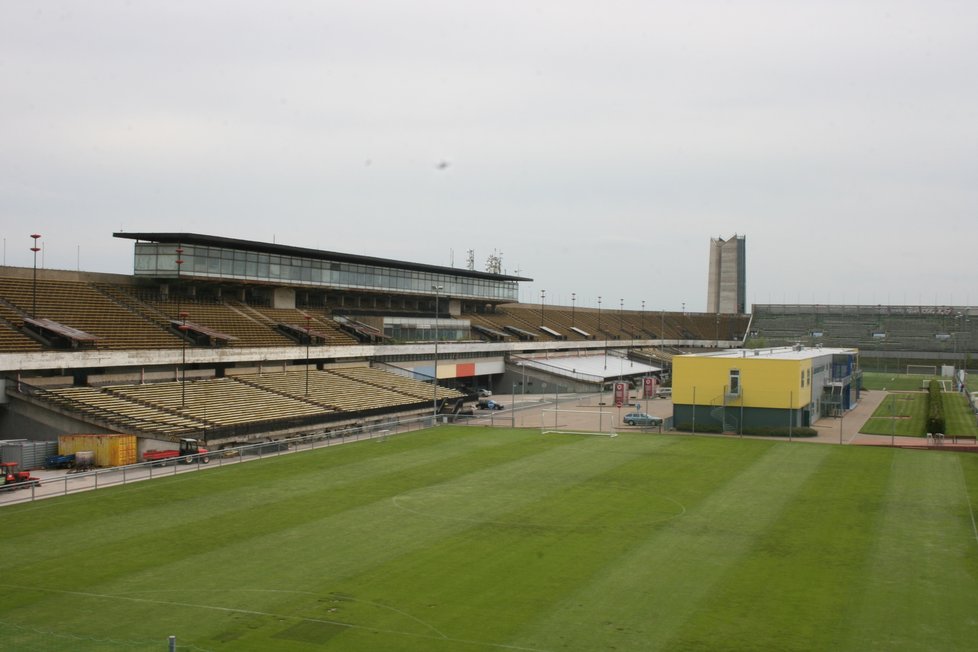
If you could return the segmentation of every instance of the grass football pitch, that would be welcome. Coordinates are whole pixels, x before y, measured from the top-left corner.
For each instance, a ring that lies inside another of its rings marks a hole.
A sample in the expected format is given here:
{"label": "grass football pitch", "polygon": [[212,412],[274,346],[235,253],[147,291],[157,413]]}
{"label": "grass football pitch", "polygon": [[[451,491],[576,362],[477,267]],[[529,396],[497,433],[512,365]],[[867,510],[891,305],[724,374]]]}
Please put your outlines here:
{"label": "grass football pitch", "polygon": [[0,642],[9,650],[162,650],[173,634],[179,650],[509,651],[514,650],[972,650],[978,633],[978,543],[974,507],[978,502],[978,456],[970,454],[706,437],[624,434],[614,438],[447,426],[435,430],[305,452],[0,509]]}

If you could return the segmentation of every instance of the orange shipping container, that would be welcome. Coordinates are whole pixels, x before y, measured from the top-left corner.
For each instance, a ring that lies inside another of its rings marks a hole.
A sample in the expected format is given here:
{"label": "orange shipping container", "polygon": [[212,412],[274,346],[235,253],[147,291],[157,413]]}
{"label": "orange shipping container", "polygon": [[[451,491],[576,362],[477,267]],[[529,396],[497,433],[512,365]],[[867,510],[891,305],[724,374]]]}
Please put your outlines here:
{"label": "orange shipping container", "polygon": [[65,455],[77,453],[81,451],[90,451],[94,453],[96,466],[103,467],[121,466],[137,463],[137,444],[135,435],[117,434],[70,434],[59,436],[59,442],[58,451],[60,455]]}

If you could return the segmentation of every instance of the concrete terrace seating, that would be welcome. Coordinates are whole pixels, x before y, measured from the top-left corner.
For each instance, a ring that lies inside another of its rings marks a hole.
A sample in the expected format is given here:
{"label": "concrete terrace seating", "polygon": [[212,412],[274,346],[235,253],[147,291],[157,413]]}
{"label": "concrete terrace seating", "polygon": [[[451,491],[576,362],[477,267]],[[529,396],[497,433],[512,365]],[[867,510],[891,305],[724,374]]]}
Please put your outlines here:
{"label": "concrete terrace seating", "polygon": [[[359,367],[347,367],[331,370],[333,374],[377,388],[389,390],[404,397],[416,399],[420,401],[433,400],[434,398],[430,383],[419,381],[371,367],[363,366]],[[461,398],[465,396],[462,392],[438,386],[437,391],[437,399],[450,399]]]}
{"label": "concrete terrace seating", "polygon": [[106,390],[90,387],[73,387],[47,390],[42,396],[69,411],[76,411],[91,417],[103,420],[122,428],[171,434],[179,434],[198,430],[208,426],[206,422],[157,407],[140,403]]}
{"label": "concrete terrace seating", "polygon": [[187,313],[187,320],[237,338],[231,345],[237,347],[250,347],[287,346],[296,344],[293,340],[274,329],[271,324],[249,315],[229,304],[206,301],[198,301],[169,299],[165,301],[146,301],[173,319],[179,321],[181,312]]}
{"label": "concrete terrace seating", "polygon": [[15,352],[36,351],[44,349],[42,344],[23,333],[19,330],[25,316],[4,302],[5,295],[0,290],[0,352]]}
{"label": "concrete terrace seating", "polygon": [[[37,283],[36,310],[37,318],[45,318],[99,337],[98,347],[109,349],[171,348],[181,345],[179,338],[115,302],[89,283],[70,281],[39,279]],[[16,308],[21,323],[24,316],[30,316],[33,310],[34,297],[32,279],[0,277],[0,296]],[[11,320],[11,316],[4,314],[5,319]]]}
{"label": "concrete terrace seating", "polygon": [[[239,380],[268,390],[302,398],[344,412],[385,409],[411,405],[433,399],[430,385],[397,376],[390,373],[377,370],[368,376],[373,382],[366,382],[358,377],[358,371],[346,368],[333,371],[309,370],[309,395],[305,398],[306,370],[267,374],[238,376]],[[463,395],[453,390],[439,388],[439,398],[455,398]],[[402,389],[409,386],[416,389],[413,394]]]}
{"label": "concrete terrace seating", "polygon": [[[828,346],[855,346],[868,353],[873,351],[952,352],[966,350],[978,343],[978,320],[964,316],[964,309],[903,306],[868,306],[834,305],[803,306],[787,305],[756,305],[752,329],[770,345],[812,340],[811,331],[820,331],[822,336],[814,340]],[[875,337],[874,333],[883,333],[886,337]]]}
{"label": "concrete terrace seating", "polygon": [[277,309],[234,302],[231,304],[242,312],[252,316],[274,329],[278,323],[294,324],[304,328],[306,324],[305,314],[311,315],[310,328],[327,334],[327,345],[332,346],[353,345],[359,343],[355,337],[343,330],[331,319],[319,310],[309,309]]}
{"label": "concrete terrace seating", "polygon": [[[177,381],[137,385],[113,385],[102,387],[32,388],[31,394],[71,414],[104,422],[122,431],[175,435],[185,435],[205,430],[268,422],[272,428],[272,422],[349,413],[390,410],[426,404],[433,399],[431,384],[369,367],[349,367],[334,371],[310,370],[308,376],[308,397],[306,393],[307,376],[304,369],[278,373],[250,374],[229,378],[189,381],[185,384]],[[438,387],[438,399],[456,399],[465,396],[456,390]]]}
{"label": "concrete terrace seating", "polygon": [[104,390],[147,405],[172,411],[180,411],[192,417],[217,426],[227,426],[320,414],[324,411],[321,406],[267,391],[229,378],[187,382],[185,388],[180,381],[154,384],[104,387]]}

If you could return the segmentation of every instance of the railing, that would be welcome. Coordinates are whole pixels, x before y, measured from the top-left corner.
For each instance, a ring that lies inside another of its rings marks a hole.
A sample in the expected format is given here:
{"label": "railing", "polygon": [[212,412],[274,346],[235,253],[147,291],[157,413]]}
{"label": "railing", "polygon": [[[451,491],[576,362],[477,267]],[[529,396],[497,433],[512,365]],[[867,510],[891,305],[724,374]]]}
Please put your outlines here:
{"label": "railing", "polygon": [[211,451],[208,456],[209,463],[204,463],[201,455],[190,458],[170,458],[164,461],[146,462],[126,466],[103,468],[81,472],[70,472],[54,477],[42,477],[40,485],[25,484],[0,487],[0,506],[129,484],[140,481],[192,472],[212,467],[218,467],[342,444],[363,439],[385,439],[390,436],[429,427],[435,424],[431,416],[395,419],[329,432],[323,430],[297,437]]}

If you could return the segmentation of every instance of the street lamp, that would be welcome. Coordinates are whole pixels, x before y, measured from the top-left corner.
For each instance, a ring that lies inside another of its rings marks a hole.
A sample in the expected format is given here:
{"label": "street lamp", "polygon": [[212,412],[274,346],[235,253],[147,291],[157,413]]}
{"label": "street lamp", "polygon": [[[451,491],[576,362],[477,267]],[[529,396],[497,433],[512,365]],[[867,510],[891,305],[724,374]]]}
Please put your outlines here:
{"label": "street lamp", "polygon": [[36,319],[37,275],[36,273],[37,269],[37,253],[41,250],[38,245],[38,241],[42,236],[39,234],[32,234],[30,236],[33,240],[33,245],[30,249],[33,253],[33,287],[32,310],[32,318]]}
{"label": "street lamp", "polygon": [[177,258],[175,261],[177,268],[177,281],[176,285],[177,299],[177,310],[180,314],[181,306],[181,273],[182,265],[185,261],[181,258],[184,251],[182,247],[179,244],[175,250]]}
{"label": "street lamp", "polygon": [[177,257],[175,263],[177,266],[177,302],[178,316],[182,321],[180,328],[182,335],[182,355],[181,386],[181,407],[185,408],[186,357],[187,326],[186,319],[189,314],[181,310],[180,283],[182,264],[185,262],[182,258],[183,249],[179,244],[175,250]]}
{"label": "street lamp", "polygon": [[572,292],[572,327],[576,326],[575,321],[575,309],[576,293]]}
{"label": "street lamp", "polygon": [[598,309],[598,329],[600,332],[601,328],[601,296],[599,295],[597,299]]}
{"label": "street lamp", "polygon": [[311,316],[308,314],[303,314],[306,321],[306,354],[305,377],[305,396],[309,396],[309,364],[310,352],[311,332],[310,328]]}
{"label": "street lamp", "polygon": [[546,290],[540,290],[541,298],[541,328],[544,324],[544,308],[545,296]]}
{"label": "street lamp", "polygon": [[619,331],[622,332],[623,330],[623,298],[620,299],[619,326]]}
{"label": "street lamp", "polygon": [[435,294],[434,331],[434,356],[433,379],[433,426],[437,421],[438,404],[437,397],[437,385],[438,357],[438,344],[439,334],[438,329],[439,307],[439,292],[443,290],[443,286],[437,285],[432,285],[431,287]]}
{"label": "street lamp", "polygon": [[642,300],[641,303],[642,308],[641,319],[641,327],[640,329],[644,334],[645,330],[644,324],[645,314],[645,304],[646,304],[645,300]]}
{"label": "street lamp", "polygon": [[185,397],[186,375],[186,355],[187,333],[188,329],[187,322],[188,313],[181,311],[178,315],[182,322],[179,328],[182,333],[182,347],[181,392],[181,407],[186,408]]}

